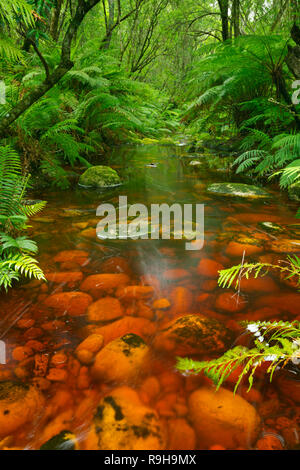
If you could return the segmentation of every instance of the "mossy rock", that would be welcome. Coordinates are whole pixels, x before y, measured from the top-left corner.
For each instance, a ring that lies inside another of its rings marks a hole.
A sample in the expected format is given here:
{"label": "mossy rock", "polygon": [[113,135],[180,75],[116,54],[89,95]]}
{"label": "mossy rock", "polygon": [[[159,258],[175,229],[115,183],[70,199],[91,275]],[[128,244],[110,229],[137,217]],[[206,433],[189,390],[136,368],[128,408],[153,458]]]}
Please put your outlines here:
{"label": "mossy rock", "polygon": [[215,183],[208,186],[207,188],[207,192],[222,196],[228,196],[248,198],[266,198],[271,196],[266,191],[260,188],[253,185],[249,185],[240,183]]}
{"label": "mossy rock", "polygon": [[117,172],[113,169],[107,166],[100,165],[98,166],[93,166],[89,168],[80,176],[79,181],[79,186],[100,188],[111,187],[117,186],[121,184],[121,180]]}
{"label": "mossy rock", "polygon": [[265,221],[267,222],[262,222],[258,224],[260,228],[261,228],[268,232],[273,233],[279,233],[284,231],[285,229],[281,225],[271,222],[269,222]]}
{"label": "mossy rock", "polygon": [[299,202],[300,200],[300,183],[298,182],[290,186],[289,191],[288,189],[289,198],[292,200]]}
{"label": "mossy rock", "polygon": [[78,443],[74,434],[68,430],[64,430],[50,439],[46,442],[40,447],[40,450],[78,450]]}

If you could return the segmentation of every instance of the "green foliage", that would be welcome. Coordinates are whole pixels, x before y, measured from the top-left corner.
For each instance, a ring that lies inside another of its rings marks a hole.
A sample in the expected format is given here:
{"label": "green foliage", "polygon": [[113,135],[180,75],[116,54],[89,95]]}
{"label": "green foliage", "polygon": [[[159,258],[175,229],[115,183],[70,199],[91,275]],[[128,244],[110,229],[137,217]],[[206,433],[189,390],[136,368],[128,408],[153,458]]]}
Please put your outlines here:
{"label": "green foliage", "polygon": [[253,347],[250,349],[242,346],[238,346],[225,352],[223,356],[209,361],[196,361],[186,358],[178,358],[177,363],[177,369],[184,373],[198,374],[203,371],[208,377],[212,379],[218,389],[237,368],[241,369],[234,391],[236,391],[243,378],[247,377],[250,391],[253,384],[255,370],[265,363],[268,363],[267,374],[269,374],[271,380],[276,369],[284,367],[290,361],[296,364],[300,364],[300,322],[296,321],[291,323],[279,321],[280,322],[244,322],[243,324],[246,328],[253,336]]}
{"label": "green foliage", "polygon": [[256,278],[266,275],[270,270],[276,270],[286,276],[285,279],[288,279],[295,276],[298,280],[298,284],[300,285],[300,258],[295,255],[293,256],[288,256],[286,265],[275,265],[268,263],[246,263],[237,265],[227,269],[222,270],[219,272],[219,276],[218,283],[220,287],[225,288],[229,288],[233,285],[236,290],[239,287],[240,281],[243,277],[247,279],[252,275]]}
{"label": "green foliage", "polygon": [[0,256],[0,286],[7,290],[11,286],[14,280],[19,280],[21,275],[31,278],[44,279],[43,271],[37,266],[37,261],[30,255],[38,252],[36,243],[25,236],[19,235],[19,232],[25,230],[28,217],[32,216],[41,211],[45,207],[45,202],[41,201],[35,204],[29,204],[24,201],[29,177],[22,176],[20,159],[18,155],[14,150],[8,147],[0,147]]}

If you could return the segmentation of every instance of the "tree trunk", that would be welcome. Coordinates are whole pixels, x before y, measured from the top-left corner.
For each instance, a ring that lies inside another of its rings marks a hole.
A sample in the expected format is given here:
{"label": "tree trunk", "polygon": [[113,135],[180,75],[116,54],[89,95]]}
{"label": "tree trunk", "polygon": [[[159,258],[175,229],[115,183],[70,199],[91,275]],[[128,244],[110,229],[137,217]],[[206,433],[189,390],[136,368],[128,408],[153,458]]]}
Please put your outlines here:
{"label": "tree trunk", "polygon": [[225,41],[230,38],[229,37],[229,21],[228,17],[229,7],[229,0],[218,0],[218,2],[220,10],[222,26],[222,35],[223,41]]}
{"label": "tree trunk", "polygon": [[240,36],[240,0],[233,0],[232,11],[232,20],[233,24],[234,36],[236,38]]}
{"label": "tree trunk", "polygon": [[72,68],[74,64],[70,59],[72,41],[77,31],[86,15],[100,0],[78,0],[76,11],[70,22],[69,26],[65,34],[62,45],[60,63],[42,84],[38,86],[24,97],[17,105],[6,114],[5,118],[0,121],[0,136],[4,136],[7,129],[14,121],[50,90],[53,86],[57,84],[62,77]]}
{"label": "tree trunk", "polygon": [[294,76],[295,78],[299,79],[300,77],[300,30],[299,26],[295,23],[291,31],[291,36],[294,41],[295,41],[296,45],[297,46],[291,47],[293,46],[288,46],[288,53],[286,58],[286,62],[291,72]]}
{"label": "tree trunk", "polygon": [[51,36],[55,42],[58,40],[58,30],[59,20],[63,3],[63,0],[56,0],[56,5],[52,11],[51,17],[50,28],[50,32]]}

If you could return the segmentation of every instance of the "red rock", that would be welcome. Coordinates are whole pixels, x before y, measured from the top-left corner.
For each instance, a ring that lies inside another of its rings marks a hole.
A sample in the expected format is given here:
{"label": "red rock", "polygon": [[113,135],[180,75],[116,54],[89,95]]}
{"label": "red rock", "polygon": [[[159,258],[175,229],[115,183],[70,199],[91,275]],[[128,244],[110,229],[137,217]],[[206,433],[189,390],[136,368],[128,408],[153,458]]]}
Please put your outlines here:
{"label": "red rock", "polygon": [[65,292],[54,294],[48,297],[45,301],[45,305],[53,309],[56,314],[62,315],[67,314],[73,317],[84,315],[88,307],[92,302],[93,300],[91,296],[87,294],[82,292],[75,291],[73,292]]}
{"label": "red rock", "polygon": [[64,263],[67,262],[73,262],[78,265],[82,266],[88,263],[88,260],[89,254],[87,251],[79,250],[66,250],[68,251],[63,251],[57,254],[54,258],[54,262]]}
{"label": "red rock", "polygon": [[213,280],[207,280],[202,283],[201,284],[201,289],[204,289],[202,290],[210,292],[216,289],[218,285],[217,281]]}
{"label": "red rock", "polygon": [[188,271],[184,269],[171,269],[164,271],[163,276],[164,279],[168,281],[174,281],[186,278],[190,275]]}
{"label": "red rock", "polygon": [[280,314],[279,310],[278,310],[274,308],[267,307],[257,310],[256,309],[253,311],[251,310],[235,316],[235,319],[241,321],[262,321],[266,320],[279,318]]}
{"label": "red rock", "polygon": [[259,246],[250,244],[242,243],[231,241],[228,245],[226,249],[226,254],[233,257],[238,257],[242,258],[242,257],[245,251],[245,256],[249,256],[261,253],[263,250],[263,248]]}
{"label": "red rock", "polygon": [[101,264],[101,268],[102,272],[107,273],[124,273],[128,274],[131,272],[128,261],[124,258],[120,257],[111,257],[106,260]]}
{"label": "red rock", "polygon": [[185,419],[170,419],[168,422],[168,427],[169,431],[168,433],[169,437],[168,444],[168,450],[194,450],[196,445],[196,437],[194,429],[191,427]]}
{"label": "red rock", "polygon": [[119,288],[116,292],[116,296],[122,300],[123,301],[129,301],[137,299],[148,299],[152,297],[154,293],[154,290],[152,286],[126,286],[128,287]]}
{"label": "red rock", "polygon": [[89,276],[84,280],[80,287],[81,290],[85,292],[99,293],[103,293],[112,289],[122,286],[124,286],[129,283],[129,277],[125,274],[121,273],[119,274],[97,274]]}
{"label": "red rock", "polygon": [[247,305],[244,299],[241,295],[238,296],[237,294],[230,292],[224,292],[217,297],[215,305],[217,309],[228,312],[232,313],[236,313],[241,311],[245,309]]}
{"label": "red rock", "polygon": [[25,346],[20,346],[18,347],[17,347],[13,350],[12,355],[13,359],[19,362],[24,360],[33,355],[33,353],[32,349]]}
{"label": "red rock", "polygon": [[272,295],[260,297],[255,303],[255,307],[258,308],[267,307],[274,308],[275,311],[280,310],[280,312],[285,312],[289,313],[293,315],[300,315],[300,297],[298,293],[282,293],[280,294]]}
{"label": "red rock", "polygon": [[104,297],[93,303],[89,306],[87,312],[88,320],[91,322],[103,322],[107,321],[114,320],[124,315],[124,310],[121,304],[118,299],[111,297]]}
{"label": "red rock", "polygon": [[232,334],[222,323],[212,318],[208,318],[199,314],[184,315],[171,321],[167,324],[161,327],[154,339],[153,345],[155,349],[172,355],[172,357],[178,356],[182,357],[192,355],[207,355],[220,353],[224,351],[232,339]]}
{"label": "red rock", "polygon": [[72,287],[74,286],[78,283],[82,281],[83,277],[83,276],[82,272],[74,272],[66,271],[68,272],[63,272],[45,273],[45,278],[46,276],[47,281],[52,282],[56,284],[69,285],[67,286]]}
{"label": "red rock", "polygon": [[111,341],[115,339],[123,336],[130,333],[133,333],[140,336],[145,340],[154,334],[155,330],[155,325],[150,321],[144,318],[125,316],[125,317],[108,325],[94,329],[93,333],[102,335],[104,339],[104,345]]}
{"label": "red rock", "polygon": [[217,279],[219,275],[219,271],[220,271],[224,269],[223,265],[211,259],[202,259],[199,263],[197,269],[198,274],[202,276],[210,278]]}
{"label": "red rock", "polygon": [[283,446],[282,441],[279,437],[272,433],[272,434],[267,433],[263,435],[263,437],[258,440],[256,444],[256,449],[259,450],[269,450],[267,451],[274,450],[283,450]]}
{"label": "red rock", "polygon": [[243,291],[247,293],[264,292],[273,292],[278,290],[278,287],[274,281],[269,277],[262,277],[256,278],[252,277],[248,279],[247,280],[244,276],[241,280],[240,285],[241,291]]}

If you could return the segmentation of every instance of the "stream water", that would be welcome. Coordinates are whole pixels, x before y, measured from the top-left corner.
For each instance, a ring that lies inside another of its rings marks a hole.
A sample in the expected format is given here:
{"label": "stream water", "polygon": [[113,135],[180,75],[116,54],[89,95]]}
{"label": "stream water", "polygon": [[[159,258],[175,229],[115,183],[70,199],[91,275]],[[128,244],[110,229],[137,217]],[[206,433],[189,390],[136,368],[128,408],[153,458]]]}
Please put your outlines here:
{"label": "stream water", "polygon": [[[245,384],[239,387],[237,394],[254,408],[261,421],[260,430],[254,441],[247,437],[244,443],[237,441],[230,444],[224,434],[232,433],[224,417],[224,427],[211,425],[209,416],[193,411],[189,396],[202,387],[211,387],[205,376],[185,376],[174,370],[175,355],[186,354],[198,358],[193,348],[170,346],[161,333],[166,324],[185,314],[200,314],[218,322],[219,328],[227,328],[231,333],[230,344],[247,344],[248,339],[241,333],[238,321],[243,319],[258,320],[293,320],[300,317],[299,299],[296,288],[273,274],[242,285],[239,300],[233,293],[217,286],[214,261],[225,267],[241,263],[241,252],[232,242],[257,248],[245,260],[281,261],[294,252],[287,241],[283,250],[278,249],[278,240],[299,239],[300,225],[295,217],[298,205],[270,188],[271,198],[264,200],[250,200],[214,196],[206,192],[206,184],[230,180],[226,169],[210,170],[206,164],[190,165],[191,160],[203,161],[201,155],[189,155],[184,147],[154,146],[125,146],[115,149],[109,159],[110,165],[118,171],[124,181],[122,186],[102,192],[77,188],[62,192],[56,191],[30,196],[48,201],[46,209],[32,220],[29,235],[38,243],[40,264],[49,279],[47,284],[34,281],[20,285],[0,297],[0,337],[6,348],[6,364],[0,365],[0,382],[19,380],[26,385],[38,387],[43,398],[43,406],[33,406],[28,420],[6,434],[0,431],[0,448],[37,449],[50,438],[66,429],[75,434],[80,448],[129,449],[134,445],[123,429],[127,444],[118,439],[118,428],[108,424],[112,444],[106,444],[105,437],[97,443],[88,437],[93,418],[101,399],[122,385],[123,400],[134,400],[138,424],[144,407],[154,412],[164,438],[153,442],[138,436],[138,446],[149,449],[162,448],[175,450],[217,448],[252,448],[258,438],[258,448],[296,448],[299,444],[299,382],[282,375],[270,384],[263,374],[258,374],[251,392],[247,393]],[[155,203],[205,203],[205,242],[202,250],[185,251],[185,242],[180,240],[99,240],[96,236],[96,209],[102,202],[118,205],[118,195],[128,196],[128,204],[142,203],[149,207]],[[138,357],[136,373],[123,371],[115,372],[123,364],[115,352],[111,352],[112,368],[98,373],[94,363],[97,346],[88,346],[79,354],[78,345],[91,334],[104,336],[104,345],[130,332],[142,336],[149,348],[143,365]],[[124,273],[129,279],[124,283],[136,286],[151,286],[153,289],[127,291],[116,284],[81,288],[88,275]],[[107,307],[88,315],[86,301],[95,302],[108,295]],[[77,297],[70,305],[70,298],[59,296],[57,303],[52,295],[83,291],[86,297]],[[282,226],[278,232],[268,232],[261,222],[271,222]],[[215,357],[214,352],[202,352],[201,358]],[[223,386],[229,390],[234,388],[233,378]],[[132,399],[124,387],[129,387],[137,393]],[[129,421],[134,422],[134,413],[128,411]],[[204,436],[205,429],[215,437]],[[117,307],[112,299],[120,300]]]}

